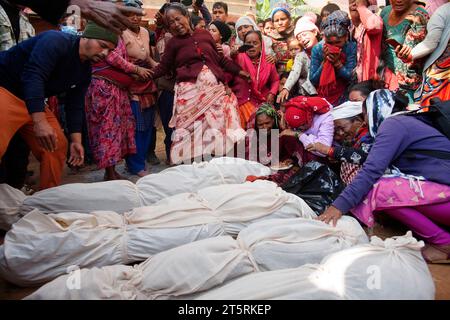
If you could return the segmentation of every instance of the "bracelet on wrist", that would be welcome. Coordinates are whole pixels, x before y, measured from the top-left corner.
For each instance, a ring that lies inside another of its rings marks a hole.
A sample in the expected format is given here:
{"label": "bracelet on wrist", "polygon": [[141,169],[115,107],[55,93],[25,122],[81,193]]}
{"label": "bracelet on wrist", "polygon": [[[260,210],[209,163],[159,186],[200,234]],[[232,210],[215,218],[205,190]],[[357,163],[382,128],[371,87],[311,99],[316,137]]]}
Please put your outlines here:
{"label": "bracelet on wrist", "polygon": [[330,158],[334,158],[334,148],[332,147],[330,147],[327,153],[327,156]]}

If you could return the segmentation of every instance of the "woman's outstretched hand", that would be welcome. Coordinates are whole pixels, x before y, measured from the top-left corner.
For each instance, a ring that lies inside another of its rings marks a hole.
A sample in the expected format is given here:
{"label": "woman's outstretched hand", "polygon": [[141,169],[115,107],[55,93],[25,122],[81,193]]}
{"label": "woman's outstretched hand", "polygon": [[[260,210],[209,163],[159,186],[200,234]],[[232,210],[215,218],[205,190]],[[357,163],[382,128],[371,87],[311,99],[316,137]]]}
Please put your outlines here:
{"label": "woman's outstretched hand", "polygon": [[336,226],[337,222],[342,216],[343,215],[341,211],[338,209],[332,206],[329,207],[329,208],[324,211],[321,215],[317,217],[317,219],[326,223],[327,223],[328,225],[331,220],[333,222],[333,226]]}

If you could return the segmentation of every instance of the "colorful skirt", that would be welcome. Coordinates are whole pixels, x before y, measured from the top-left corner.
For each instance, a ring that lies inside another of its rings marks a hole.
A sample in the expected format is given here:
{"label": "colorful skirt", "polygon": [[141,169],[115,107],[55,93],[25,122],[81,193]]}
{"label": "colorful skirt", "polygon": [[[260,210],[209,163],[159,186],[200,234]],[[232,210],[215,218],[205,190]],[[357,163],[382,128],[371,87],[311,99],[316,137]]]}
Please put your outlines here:
{"label": "colorful skirt", "polygon": [[450,201],[450,186],[445,185],[429,181],[415,181],[400,177],[383,177],[375,184],[372,189],[360,204],[350,211],[356,218],[369,227],[374,227],[374,213],[391,208],[412,207],[434,204],[443,203]]}
{"label": "colorful skirt", "polygon": [[117,86],[106,80],[93,78],[86,94],[85,101],[86,118],[88,127],[89,140],[94,159],[99,169],[114,166],[127,155],[136,153],[135,134],[135,120],[130,106],[130,102],[127,91],[121,89]]}
{"label": "colorful skirt", "polygon": [[193,159],[197,160],[213,155],[218,156],[227,154],[233,151],[235,143],[245,140],[245,133],[240,124],[237,99],[234,94],[227,95],[224,84],[220,83],[208,67],[204,66],[195,83],[183,82],[176,84],[173,116],[169,123],[170,127],[175,128],[172,135],[171,162],[176,163],[189,162]]}
{"label": "colorful skirt", "polygon": [[449,84],[450,80],[450,44],[446,50],[443,54],[427,71],[425,76],[423,90],[422,89],[421,105],[425,106],[429,106],[431,98],[439,98],[443,101],[450,100],[450,88]]}

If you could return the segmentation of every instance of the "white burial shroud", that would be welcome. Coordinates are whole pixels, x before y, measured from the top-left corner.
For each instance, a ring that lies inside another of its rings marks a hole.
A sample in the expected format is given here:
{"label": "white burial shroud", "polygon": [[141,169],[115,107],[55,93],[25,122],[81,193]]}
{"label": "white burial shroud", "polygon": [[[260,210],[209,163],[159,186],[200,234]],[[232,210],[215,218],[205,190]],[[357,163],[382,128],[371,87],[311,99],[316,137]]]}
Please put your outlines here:
{"label": "white burial shroud", "polygon": [[377,237],[372,237],[370,244],[356,246],[330,255],[324,258],[321,264],[309,264],[298,268],[252,274],[237,279],[221,287],[212,290],[198,297],[198,299],[215,300],[225,300],[306,299],[320,300],[327,299],[373,300],[384,299],[388,300],[395,299],[430,300],[435,298],[435,286],[428,267],[421,254],[421,249],[424,245],[422,241],[417,241],[409,231],[405,236],[389,238],[384,241]]}
{"label": "white burial shroud", "polygon": [[[330,253],[340,251],[358,244],[367,243],[368,239],[358,222],[350,217],[343,217],[335,228],[320,221],[302,218],[290,219],[273,219],[253,224],[241,232],[236,240],[228,236],[201,240],[160,253],[133,267],[120,265],[100,268],[84,269],[60,277],[45,285],[27,299],[190,299],[205,291],[244,275],[265,270],[276,270],[280,268],[291,268],[318,261]],[[72,289],[78,284],[78,290]]]}
{"label": "white burial shroud", "polygon": [[0,229],[9,230],[12,224],[31,211],[37,209],[46,214],[68,212],[88,213],[94,211],[113,211],[121,214],[136,208],[153,204],[163,199],[180,193],[195,192],[206,187],[218,185],[244,183],[247,176],[252,175],[262,176],[270,174],[270,169],[259,163],[237,158],[229,158],[225,157],[211,160],[210,162],[195,163],[191,165],[181,165],[164,170],[159,173],[149,175],[138,180],[136,184],[124,180],[93,183],[78,183],[63,185],[38,192],[30,196],[26,196],[20,191],[5,184],[0,184]]}
{"label": "white burial shroud", "polygon": [[42,214],[36,209],[17,222],[5,236],[4,243],[0,248],[0,273],[6,280],[19,285],[31,285],[43,283],[65,273],[70,266],[75,265],[81,268],[88,268],[140,262],[160,252],[188,243],[202,239],[225,235],[237,236],[240,231],[252,223],[268,219],[281,218],[285,219],[298,217],[315,218],[315,214],[303,200],[292,194],[285,192],[274,183],[266,181],[257,181],[253,183],[214,186],[202,189],[197,192],[175,195],[150,206],[135,209],[122,215],[111,211],[97,211],[89,214],[72,212],[53,214]]}

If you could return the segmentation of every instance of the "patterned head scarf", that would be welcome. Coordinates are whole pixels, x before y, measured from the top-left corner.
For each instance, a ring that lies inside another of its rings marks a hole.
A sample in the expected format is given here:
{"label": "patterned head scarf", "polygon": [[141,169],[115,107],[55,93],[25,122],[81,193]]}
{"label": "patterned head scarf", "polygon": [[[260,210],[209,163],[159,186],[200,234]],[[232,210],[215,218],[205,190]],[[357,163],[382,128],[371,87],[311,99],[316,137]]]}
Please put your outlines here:
{"label": "patterned head scarf", "polygon": [[369,131],[371,136],[375,137],[382,122],[392,114],[392,111],[395,105],[394,93],[391,91],[386,89],[382,89],[371,92],[365,101],[367,111],[368,119]]}
{"label": "patterned head scarf", "polygon": [[262,114],[264,114],[274,119],[274,123],[276,128],[278,128],[278,115],[277,111],[271,104],[267,103],[262,103],[257,110],[255,116],[255,128],[256,126],[256,117]]}
{"label": "patterned head scarf", "polygon": [[321,27],[326,38],[327,37],[332,36],[336,36],[341,37],[346,35],[349,33],[349,29],[351,25],[351,21],[347,13],[341,10],[337,10],[330,14],[322,24]]}

